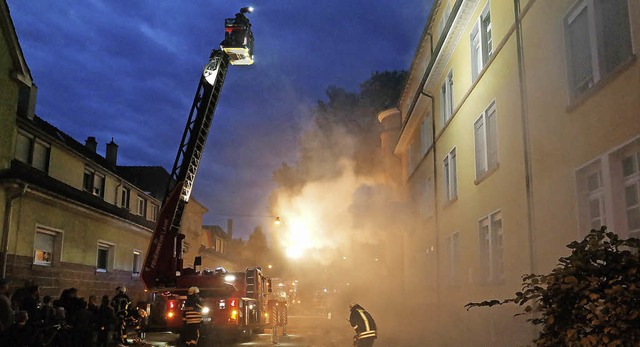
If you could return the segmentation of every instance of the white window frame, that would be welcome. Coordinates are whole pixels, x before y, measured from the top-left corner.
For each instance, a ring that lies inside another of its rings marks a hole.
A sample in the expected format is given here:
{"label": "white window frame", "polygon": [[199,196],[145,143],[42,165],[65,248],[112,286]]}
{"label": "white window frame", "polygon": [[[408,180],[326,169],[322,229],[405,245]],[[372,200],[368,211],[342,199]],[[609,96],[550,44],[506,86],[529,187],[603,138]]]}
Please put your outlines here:
{"label": "white window frame", "polygon": [[440,96],[441,98],[441,118],[443,127],[449,122],[453,115],[454,108],[453,93],[453,68],[447,74],[441,86]]}
{"label": "white window frame", "polygon": [[[88,192],[94,195],[99,197],[104,198],[104,194],[106,185],[106,175],[103,174],[89,167],[85,167],[83,177],[83,190]],[[100,178],[103,183],[98,186],[96,186],[97,181],[96,178]],[[88,181],[87,177],[90,177]],[[91,187],[89,187],[89,182],[90,184]]]}
{"label": "white window frame", "polygon": [[444,158],[442,162],[443,164],[443,182],[444,190],[443,188],[444,197],[446,201],[452,201],[456,199],[458,195],[457,184],[457,160],[456,147],[453,147],[449,152]]}
{"label": "white window frame", "polygon": [[142,197],[138,196],[137,198],[136,213],[141,216],[146,217],[147,200]]}
{"label": "white window frame", "polygon": [[[54,261],[61,258],[60,254],[62,250],[62,237],[63,233],[61,230],[48,227],[37,224],[35,229],[34,238],[34,247],[33,263],[34,265],[51,266],[53,265]],[[53,237],[51,248],[50,250],[41,249],[37,249],[37,242],[38,234],[41,234]],[[48,261],[43,260],[44,253],[49,253]]]}
{"label": "white window frame", "polygon": [[133,250],[132,271],[132,277],[139,277],[142,268],[143,262],[142,255],[142,251],[135,249]]}
{"label": "white window frame", "polygon": [[[478,230],[479,244],[480,264],[482,268],[481,275],[481,282],[486,283],[503,283],[505,278],[504,267],[504,224],[501,210],[498,210],[478,220]],[[500,221],[500,228],[496,230],[495,222]]]}
{"label": "white window frame", "polygon": [[470,44],[472,73],[472,81],[475,81],[490,59],[493,53],[492,40],[492,29],[490,9],[490,2],[488,2],[480,15],[471,31],[469,40]]}
{"label": "white window frame", "polygon": [[124,187],[123,185],[120,190],[120,207],[125,209],[130,210],[131,193],[131,189],[128,187]]}
{"label": "white window frame", "polygon": [[[98,240],[97,244],[96,253],[96,272],[109,272],[113,270],[115,261],[115,244],[107,241],[102,240]],[[107,264],[102,268],[99,263],[100,257],[100,253],[101,249],[107,251],[107,255],[106,260]]]}
{"label": "white window frame", "polygon": [[[476,120],[474,124],[475,163],[475,171],[476,179],[480,178],[488,172],[495,169],[499,163],[498,155],[497,126],[497,111],[494,99],[490,104]],[[494,117],[492,121],[490,117]],[[493,159],[492,163],[489,159]]]}
{"label": "white window frame", "polygon": [[158,205],[157,205],[153,203],[148,203],[148,204],[150,207],[149,220],[154,222],[157,221],[158,213],[159,209]]}
{"label": "white window frame", "polygon": [[[634,229],[630,223],[630,213],[635,214],[637,219],[640,214],[640,148],[637,151],[631,150],[622,157],[620,162],[621,166],[626,160],[630,160],[633,172],[627,175],[623,171],[622,184],[622,188],[624,212],[624,219],[627,232],[629,237],[640,238],[640,225],[637,225]],[[630,195],[632,195],[636,202],[630,204],[628,200]],[[629,194],[629,187],[635,190],[634,194]]]}
{"label": "white window frame", "polygon": [[449,286],[455,286],[460,284],[459,282],[461,277],[460,268],[460,232],[455,232],[446,237],[447,263],[447,278]]}
{"label": "white window frame", "polygon": [[[563,22],[563,26],[565,41],[565,50],[567,65],[567,73],[569,94],[572,99],[583,94],[612,72],[605,71],[606,67],[605,56],[603,45],[604,35],[600,24],[603,20],[600,13],[596,13],[596,0],[580,0],[573,6],[565,16]],[[591,76],[587,79],[574,86],[573,65],[572,59],[571,42],[569,27],[582,12],[587,10],[586,14],[591,66]],[[630,52],[629,59],[633,54],[633,40],[631,30],[630,19],[626,18],[630,27],[629,38]],[[627,5],[627,12],[630,16],[629,5],[629,1],[624,1]],[[619,63],[620,65],[627,60],[623,59]],[[615,68],[610,69],[615,71]]]}

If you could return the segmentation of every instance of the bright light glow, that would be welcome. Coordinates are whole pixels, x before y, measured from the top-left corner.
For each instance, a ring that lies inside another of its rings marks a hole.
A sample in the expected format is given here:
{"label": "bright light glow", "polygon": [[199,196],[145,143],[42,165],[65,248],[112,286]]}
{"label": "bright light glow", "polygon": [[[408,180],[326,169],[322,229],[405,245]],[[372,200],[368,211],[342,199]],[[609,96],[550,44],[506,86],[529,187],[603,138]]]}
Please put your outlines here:
{"label": "bright light glow", "polygon": [[204,308],[203,306],[202,313],[204,314],[208,314],[210,311],[209,307],[205,306]]}
{"label": "bright light glow", "polygon": [[317,248],[322,242],[316,239],[323,234],[317,230],[318,223],[315,222],[313,216],[307,215],[288,218],[288,233],[286,236],[286,255],[290,258],[297,259],[301,257],[310,249]]}
{"label": "bright light glow", "polygon": [[271,269],[272,269],[272,265],[268,265],[268,268]]}
{"label": "bright light glow", "polygon": [[230,275],[226,275],[224,279],[226,283],[227,282],[232,282],[236,280],[236,279],[235,275],[229,274]]}
{"label": "bright light glow", "polygon": [[231,315],[230,317],[232,320],[236,320],[237,318],[238,312],[237,310],[233,310],[231,311]]}
{"label": "bright light glow", "polygon": [[248,9],[250,13],[254,11],[254,8],[253,7],[249,7]]}
{"label": "bright light glow", "polygon": [[171,311],[167,313],[167,318],[172,318],[174,317],[174,313],[175,312]]}
{"label": "bright light glow", "polygon": [[278,215],[276,218],[275,216],[274,224],[276,225],[280,225],[281,223],[280,217]]}

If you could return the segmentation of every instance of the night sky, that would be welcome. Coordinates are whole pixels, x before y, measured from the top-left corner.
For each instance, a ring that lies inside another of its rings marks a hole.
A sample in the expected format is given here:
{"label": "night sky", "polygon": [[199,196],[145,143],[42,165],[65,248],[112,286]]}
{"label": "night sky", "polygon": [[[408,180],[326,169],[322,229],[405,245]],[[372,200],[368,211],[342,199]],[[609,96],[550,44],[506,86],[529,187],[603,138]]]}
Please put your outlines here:
{"label": "night sky", "polygon": [[194,198],[210,209],[203,222],[225,226],[227,217],[235,220],[234,235],[246,237],[256,225],[268,222],[267,199],[273,187],[272,172],[283,162],[295,163],[298,134],[317,101],[323,99],[326,87],[334,85],[353,91],[374,72],[409,68],[431,8],[432,0],[322,0],[277,0],[248,2],[224,0],[159,1],[155,0],[89,0],[80,2],[73,0],[7,0],[26,61],[38,90],[36,114],[82,143],[90,135],[98,139],[98,152],[104,155],[105,145],[113,138],[119,146],[118,165],[161,165],[171,170],[202,70],[212,48],[217,48],[224,35],[224,18],[231,17],[243,6],[254,6],[255,12],[249,15],[255,36],[255,65],[247,67],[230,66],[195,184]]}

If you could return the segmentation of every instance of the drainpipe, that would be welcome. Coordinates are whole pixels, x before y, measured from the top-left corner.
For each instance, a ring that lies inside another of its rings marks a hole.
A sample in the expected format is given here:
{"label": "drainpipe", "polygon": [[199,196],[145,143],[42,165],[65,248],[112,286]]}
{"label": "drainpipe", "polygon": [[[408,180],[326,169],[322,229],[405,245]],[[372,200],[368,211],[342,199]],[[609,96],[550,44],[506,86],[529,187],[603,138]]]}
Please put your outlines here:
{"label": "drainpipe", "polygon": [[529,248],[530,267],[529,269],[530,273],[535,273],[536,269],[535,262],[535,252],[534,219],[533,180],[531,157],[530,150],[531,146],[530,141],[527,106],[525,66],[523,48],[522,25],[520,18],[521,9],[520,4],[520,0],[514,0],[514,11],[516,39],[518,66],[518,77],[520,97],[520,113],[522,128],[523,156],[525,171],[525,188],[527,204],[527,229]]}
{"label": "drainpipe", "polygon": [[[5,211],[3,227],[3,233],[1,241],[2,255],[2,260],[1,258],[2,265],[0,277],[6,277],[6,271],[8,255],[9,240],[9,236],[11,228],[11,223],[13,206],[13,202],[17,199],[23,197],[27,190],[28,185],[24,185],[19,192],[8,197],[5,201]],[[15,187],[20,188],[19,184]]]}

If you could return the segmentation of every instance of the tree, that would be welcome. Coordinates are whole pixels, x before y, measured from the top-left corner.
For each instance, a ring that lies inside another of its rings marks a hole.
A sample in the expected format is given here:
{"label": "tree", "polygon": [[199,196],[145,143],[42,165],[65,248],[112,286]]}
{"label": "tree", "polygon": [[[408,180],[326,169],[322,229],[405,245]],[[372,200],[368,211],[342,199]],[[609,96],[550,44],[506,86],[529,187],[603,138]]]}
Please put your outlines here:
{"label": "tree", "polygon": [[581,242],[575,241],[566,246],[572,251],[569,256],[560,258],[558,266],[546,275],[527,274],[523,276],[522,291],[515,293],[515,297],[504,300],[494,300],[466,304],[467,309],[513,303],[524,307],[523,312],[516,315],[533,314],[527,321],[542,328],[534,342],[539,346],[640,346],[640,274],[638,270],[640,266],[640,239],[621,239],[614,232],[607,232],[604,226],[598,230],[592,230]]}

